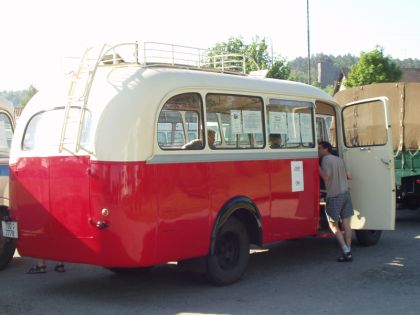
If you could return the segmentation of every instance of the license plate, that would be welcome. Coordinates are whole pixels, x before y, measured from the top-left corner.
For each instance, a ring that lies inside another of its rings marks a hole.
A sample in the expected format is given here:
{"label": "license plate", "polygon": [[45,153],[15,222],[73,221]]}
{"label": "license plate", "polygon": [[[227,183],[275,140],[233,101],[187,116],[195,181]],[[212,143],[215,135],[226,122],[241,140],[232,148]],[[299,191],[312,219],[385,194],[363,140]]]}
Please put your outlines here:
{"label": "license plate", "polygon": [[13,221],[2,221],[2,228],[3,236],[9,238],[13,238],[17,239],[18,237],[18,227],[17,222]]}

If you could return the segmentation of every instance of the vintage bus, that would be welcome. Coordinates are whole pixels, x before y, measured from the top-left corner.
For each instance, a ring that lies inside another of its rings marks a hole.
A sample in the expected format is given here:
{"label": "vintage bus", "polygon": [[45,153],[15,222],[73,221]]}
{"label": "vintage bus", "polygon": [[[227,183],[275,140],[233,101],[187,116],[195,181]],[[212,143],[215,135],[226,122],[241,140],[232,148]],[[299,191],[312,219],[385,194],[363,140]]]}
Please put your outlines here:
{"label": "vintage bus", "polygon": [[[13,104],[2,97],[0,97],[0,221],[8,220],[10,214],[9,211],[9,156],[13,133],[15,117],[14,114],[14,108]],[[3,231],[7,228],[3,224],[0,227],[0,270],[4,269],[12,259],[16,248],[16,241],[12,238],[7,238],[3,236]]]}
{"label": "vintage bus", "polygon": [[[103,266],[117,272],[175,261],[182,263],[195,262],[203,267],[212,282],[219,285],[230,284],[241,278],[247,266],[250,246],[265,247],[287,239],[318,235],[322,219],[317,146],[316,116],[329,117],[330,131],[336,134],[336,151],[344,157],[353,176],[352,191],[356,213],[352,221],[357,236],[363,244],[377,243],[381,230],[394,228],[395,216],[392,147],[385,99],[375,99],[351,104],[343,109],[329,95],[314,87],[294,82],[252,77],[231,73],[239,57],[214,56],[203,62],[203,52],[198,51],[196,63],[188,63],[191,52],[180,51],[180,46],[169,46],[169,61],[163,62],[162,47],[154,59],[148,55],[153,49],[146,43],[140,50],[136,43],[102,49],[92,64],[89,49],[72,77],[68,94],[52,93],[58,91],[41,91],[27,105],[17,124],[10,158],[12,215],[9,223],[10,233],[16,237],[20,255]],[[355,130],[365,134],[372,128],[377,129],[379,137],[373,144],[355,140]],[[359,123],[357,112],[374,106],[377,114],[368,125]],[[273,134],[280,140],[280,145],[271,148],[269,140]],[[126,47],[133,47],[135,60],[128,59],[134,54],[122,52]],[[214,141],[206,138],[210,129],[214,131]]]}

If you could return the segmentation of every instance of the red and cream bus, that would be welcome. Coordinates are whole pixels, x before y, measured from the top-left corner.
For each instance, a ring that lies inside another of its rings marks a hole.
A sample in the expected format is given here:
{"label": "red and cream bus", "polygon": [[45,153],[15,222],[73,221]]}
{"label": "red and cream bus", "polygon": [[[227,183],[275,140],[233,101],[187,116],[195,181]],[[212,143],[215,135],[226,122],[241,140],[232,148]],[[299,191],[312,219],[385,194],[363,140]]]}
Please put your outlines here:
{"label": "red and cream bus", "polygon": [[[336,150],[344,157],[353,176],[352,191],[356,213],[352,223],[362,244],[376,243],[382,230],[394,228],[395,202],[392,166],[392,150],[385,98],[354,103],[342,110],[330,95],[314,87],[294,82],[221,73],[220,69],[230,72],[232,64],[223,57],[205,63],[200,59],[192,65],[174,53],[180,46],[169,46],[171,62],[156,61],[161,55],[149,57],[147,44],[140,49],[134,44],[114,47],[101,51],[91,67],[88,51],[71,79],[68,95],[46,91],[39,92],[26,107],[17,124],[10,159],[12,216],[20,255],[104,266],[116,272],[132,268],[147,267],[171,261],[185,262],[193,260],[202,262],[211,281],[220,285],[235,282],[244,274],[248,261],[250,245],[262,247],[284,240],[318,234],[322,215],[320,204],[320,182],[318,166],[316,116],[327,117],[336,141]],[[359,122],[358,115],[366,107],[375,107],[377,116],[370,120],[374,125],[364,125],[369,119]],[[362,135],[374,127],[379,136],[375,143],[364,143]],[[132,60],[120,50],[132,46],[136,57]],[[209,142],[206,135],[209,129],[215,130],[215,143]],[[271,135],[281,139],[280,144],[270,148]]]}

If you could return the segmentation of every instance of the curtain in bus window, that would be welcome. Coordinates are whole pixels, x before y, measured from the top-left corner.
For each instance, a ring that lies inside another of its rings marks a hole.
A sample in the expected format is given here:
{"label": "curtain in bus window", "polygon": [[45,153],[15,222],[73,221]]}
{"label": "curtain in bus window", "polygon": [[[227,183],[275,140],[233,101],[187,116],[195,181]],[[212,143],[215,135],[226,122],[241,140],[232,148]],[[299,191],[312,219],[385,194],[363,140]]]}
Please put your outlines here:
{"label": "curtain in bus window", "polygon": [[207,119],[206,123],[207,129],[213,129],[216,133],[216,140],[213,146],[210,147],[213,149],[240,149],[263,148],[265,144],[264,128],[263,103],[261,98],[252,96],[233,95],[225,94],[208,94],[206,97],[206,113]]}
{"label": "curtain in bus window", "polygon": [[381,145],[387,144],[387,133],[385,123],[384,105],[381,101],[374,102],[359,104],[345,108],[343,112],[344,125],[345,141],[346,146],[351,147]]}
{"label": "curtain in bus window", "polygon": [[158,145],[163,149],[181,149],[185,150],[198,149],[204,148],[202,132],[202,104],[200,95],[192,92],[175,96],[166,102],[159,115],[157,126],[157,137]]}
{"label": "curtain in bus window", "polygon": [[267,106],[268,112],[268,128],[269,132],[270,148],[276,149],[281,148],[297,148],[301,147],[306,148],[310,148],[314,147],[314,135],[313,112],[313,103],[310,102],[278,99],[270,99],[269,105]]}

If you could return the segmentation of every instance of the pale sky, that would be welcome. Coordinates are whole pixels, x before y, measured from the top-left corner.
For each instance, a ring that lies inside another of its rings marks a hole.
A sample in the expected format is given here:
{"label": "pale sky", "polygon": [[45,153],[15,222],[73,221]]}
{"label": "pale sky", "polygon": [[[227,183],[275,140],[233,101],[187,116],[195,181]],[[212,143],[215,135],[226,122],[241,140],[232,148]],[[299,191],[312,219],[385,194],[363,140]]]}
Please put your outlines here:
{"label": "pale sky", "polygon": [[[63,57],[82,55],[84,48],[92,44],[155,41],[204,48],[208,48],[221,41],[240,36],[248,43],[254,36],[267,37],[267,43],[273,45],[274,53],[290,60],[298,56],[307,56],[306,9],[306,0],[262,0],[258,1],[236,0],[155,0],[151,1],[129,0],[2,0],[0,24],[1,43],[0,56],[0,91],[26,89],[31,83],[39,89],[47,88],[57,75],[63,74]],[[311,53],[322,53],[336,55],[350,53],[357,56],[363,51],[370,51],[377,45],[383,46],[386,54],[395,58],[420,58],[420,0],[309,0]]]}

